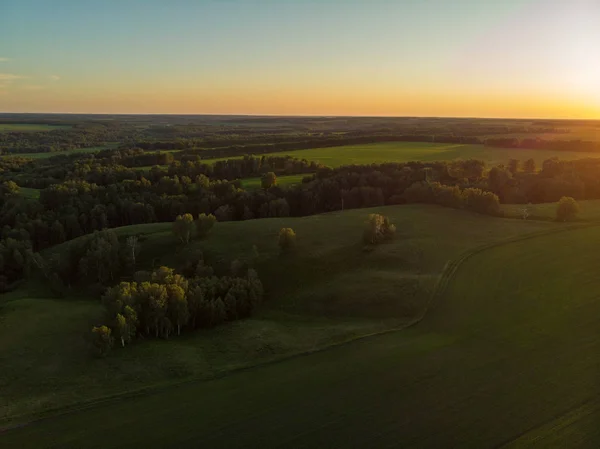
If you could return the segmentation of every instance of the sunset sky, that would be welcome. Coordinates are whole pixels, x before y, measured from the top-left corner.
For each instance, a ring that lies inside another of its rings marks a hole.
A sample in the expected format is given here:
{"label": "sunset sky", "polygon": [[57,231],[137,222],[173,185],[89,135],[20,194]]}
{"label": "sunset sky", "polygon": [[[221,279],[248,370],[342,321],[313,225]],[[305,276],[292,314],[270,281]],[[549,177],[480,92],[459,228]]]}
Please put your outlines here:
{"label": "sunset sky", "polygon": [[170,113],[336,115],[532,117],[600,118],[600,0],[168,0],[102,0],[0,0],[0,112]]}

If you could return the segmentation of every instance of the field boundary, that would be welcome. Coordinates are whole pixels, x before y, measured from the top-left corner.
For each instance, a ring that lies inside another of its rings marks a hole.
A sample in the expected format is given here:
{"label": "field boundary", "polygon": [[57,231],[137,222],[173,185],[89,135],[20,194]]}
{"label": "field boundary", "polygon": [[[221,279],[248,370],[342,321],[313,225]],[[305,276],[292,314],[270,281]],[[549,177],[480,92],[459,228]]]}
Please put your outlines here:
{"label": "field boundary", "polygon": [[352,344],[364,340],[384,335],[403,331],[422,322],[434,304],[442,298],[459,268],[472,257],[485,251],[513,243],[564,232],[600,226],[600,221],[590,223],[582,223],[534,232],[479,246],[465,252],[456,259],[448,261],[438,276],[428,300],[424,306],[422,312],[414,318],[400,326],[357,336],[338,342],[300,352],[293,353],[255,364],[242,366],[205,376],[193,377],[185,380],[160,383],[134,390],[118,393],[47,410],[35,413],[15,416],[6,418],[0,420],[0,434],[34,424],[38,422],[98,407],[112,403],[161,392],[173,388],[195,383],[215,380],[246,371],[284,362]]}

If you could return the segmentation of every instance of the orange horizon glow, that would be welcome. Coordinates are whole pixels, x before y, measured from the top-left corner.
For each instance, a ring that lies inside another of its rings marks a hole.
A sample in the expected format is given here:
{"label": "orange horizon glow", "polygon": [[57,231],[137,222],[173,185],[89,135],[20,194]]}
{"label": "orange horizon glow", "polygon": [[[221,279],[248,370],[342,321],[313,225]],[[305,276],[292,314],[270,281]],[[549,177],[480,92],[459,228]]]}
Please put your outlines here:
{"label": "orange horizon glow", "polygon": [[249,115],[487,117],[496,118],[600,119],[600,25],[600,2],[596,0],[507,0],[496,2],[476,0],[401,2],[382,0],[337,2],[333,0],[194,2],[178,7],[155,0],[145,0],[143,10],[130,3],[110,0],[89,5],[69,0],[59,9],[39,0],[36,9],[14,0],[6,10],[6,26],[0,27],[0,112],[143,114],[216,114]]}

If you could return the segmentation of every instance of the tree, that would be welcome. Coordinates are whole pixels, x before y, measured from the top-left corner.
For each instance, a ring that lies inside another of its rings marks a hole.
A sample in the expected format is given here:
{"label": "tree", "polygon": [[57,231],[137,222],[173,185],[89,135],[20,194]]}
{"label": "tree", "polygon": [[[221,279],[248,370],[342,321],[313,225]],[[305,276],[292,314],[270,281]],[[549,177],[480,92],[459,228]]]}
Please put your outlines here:
{"label": "tree", "polygon": [[198,238],[204,238],[212,228],[216,222],[216,218],[214,215],[210,214],[201,213],[196,221],[196,225],[197,233]]}
{"label": "tree", "polygon": [[511,159],[513,158],[509,159],[508,168],[509,171],[513,174],[517,173],[519,170],[520,161],[517,159]]}
{"label": "tree", "polygon": [[295,246],[296,242],[296,235],[295,231],[291,228],[282,228],[279,233],[278,241],[281,252],[284,253],[290,252]]}
{"label": "tree", "polygon": [[396,231],[396,227],[390,221],[388,217],[378,214],[369,214],[363,236],[364,243],[372,244],[376,244],[393,239]]}
{"label": "tree", "polygon": [[98,355],[102,356],[106,356],[114,344],[114,340],[112,336],[112,329],[104,325],[102,326],[92,328],[93,340],[93,344],[97,351]]}
{"label": "tree", "polygon": [[138,253],[139,249],[139,243],[138,245],[139,240],[137,236],[129,236],[126,241],[126,244],[128,249],[128,253],[131,259],[133,270],[134,271],[135,271],[136,259],[136,254]]}
{"label": "tree", "polygon": [[264,189],[268,189],[273,186],[277,185],[277,178],[274,172],[269,172],[264,174],[261,178],[261,187]]}
{"label": "tree", "polygon": [[534,159],[529,159],[525,161],[523,167],[525,173],[535,173],[536,169],[536,164]]}
{"label": "tree", "polygon": [[66,239],[66,237],[63,225],[58,221],[54,221],[50,229],[50,244],[58,244],[63,243]]}
{"label": "tree", "polygon": [[125,347],[125,343],[129,338],[129,332],[126,318],[122,314],[118,313],[116,317],[116,330],[118,335],[121,342],[122,347]]}
{"label": "tree", "polygon": [[19,193],[20,189],[18,185],[15,182],[11,181],[5,181],[7,182],[3,182],[0,186],[0,195],[16,195]]}
{"label": "tree", "polygon": [[186,214],[177,216],[177,217],[173,225],[173,233],[182,243],[187,244],[190,240],[192,236],[194,224],[193,216],[187,212]]}
{"label": "tree", "polygon": [[177,335],[180,335],[181,331],[181,326],[186,325],[190,317],[185,291],[177,285],[168,285],[167,287],[169,307],[169,311],[171,322],[175,323],[177,330]]}
{"label": "tree", "polygon": [[579,206],[574,198],[570,197],[563,196],[558,203],[556,213],[556,219],[563,222],[570,221],[574,220],[579,212]]}

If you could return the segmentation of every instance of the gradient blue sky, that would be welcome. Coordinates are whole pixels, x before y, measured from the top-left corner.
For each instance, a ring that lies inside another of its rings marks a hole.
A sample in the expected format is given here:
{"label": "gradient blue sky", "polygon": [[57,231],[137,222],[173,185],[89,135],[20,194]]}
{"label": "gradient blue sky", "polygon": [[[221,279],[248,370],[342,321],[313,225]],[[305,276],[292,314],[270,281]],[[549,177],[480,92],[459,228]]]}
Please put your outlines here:
{"label": "gradient blue sky", "polygon": [[144,0],[0,0],[0,112],[196,113],[402,115],[600,118],[600,0],[409,0],[319,0],[176,0],[166,1]]}

